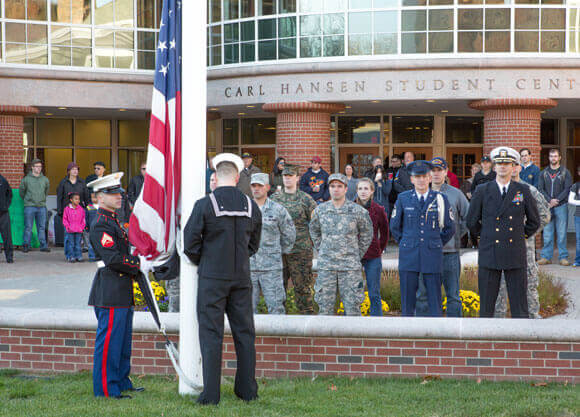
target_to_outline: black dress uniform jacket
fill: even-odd
[[[101,307],[129,307],[134,304],[133,293],[133,278],[139,271],[139,258],[130,254],[130,246],[127,234],[120,226],[117,214],[99,207],[97,218],[90,230],[90,240],[95,251],[101,258],[105,266],[98,269],[93,281],[89,297],[89,305]]]
[[[259,248],[261,233],[261,212],[257,204],[235,187],[218,187],[213,193],[197,201],[184,230],[184,252],[193,263],[199,266],[198,272],[201,277],[225,280],[250,280],[249,259]]]
[[[491,269],[502,270],[526,268],[527,262],[525,239],[535,233],[540,225],[540,218],[536,203],[527,185],[511,181],[504,200],[503,200],[496,180],[478,186],[471,200],[467,220],[467,224],[472,236],[480,236],[479,253],[479,266]]]

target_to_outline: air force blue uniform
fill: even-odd
[[[440,229],[439,220],[439,209],[437,199],[437,191],[429,190],[425,202],[421,203],[414,189],[400,193],[393,209],[390,225],[392,235],[399,244],[399,273],[400,279],[402,312],[403,316],[414,316],[419,274],[423,274],[428,295],[429,312],[430,316],[437,317],[442,316],[441,305],[441,274],[443,267],[443,247],[453,236],[455,232],[455,226],[450,213],[450,205],[445,195],[441,194],[445,205],[444,210],[444,227]]]

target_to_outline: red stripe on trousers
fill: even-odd
[[[102,368],[102,379],[103,389],[105,397],[109,397],[108,391],[107,378],[107,369],[106,371],[108,353],[111,335],[114,319],[114,308],[109,308],[109,318],[107,332],[104,347],[103,353]]]

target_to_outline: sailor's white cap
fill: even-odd
[[[493,149],[490,153],[491,160],[495,163],[509,163],[509,162],[518,164],[520,160],[520,156],[518,152],[514,149],[506,146],[501,146]]]
[[[244,168],[244,164],[242,160],[238,155],[231,153],[220,153],[214,157],[212,161],[213,167],[217,170],[218,165],[223,162],[229,162],[233,164],[237,167],[239,174]]]

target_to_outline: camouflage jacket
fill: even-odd
[[[301,190],[297,190],[295,194],[290,194],[283,191],[277,192],[270,197],[272,201],[274,201],[284,206],[291,216],[296,232],[296,238],[294,246],[290,253],[294,254],[304,252],[312,252],[312,242],[309,233],[309,224],[311,220],[312,213],[317,206],[316,202],[312,198],[311,196]]]
[[[526,241],[527,246],[531,246],[535,249],[535,238],[536,234],[540,232],[551,220],[551,214],[548,202],[545,199],[538,189],[534,186],[525,182],[521,181],[520,182],[528,186],[532,195],[536,201],[540,218],[540,226],[537,232],[533,235],[529,237]]]
[[[367,210],[353,202],[346,201],[342,207],[336,209],[331,201],[320,204],[314,211],[309,228],[314,245],[318,252],[318,270],[348,271],[361,269],[361,260],[365,254],[373,238],[373,226]]]
[[[268,198],[265,203],[261,208],[262,216],[262,226],[259,250],[250,258],[250,271],[258,271],[283,270],[282,255],[290,252],[294,245],[296,234],[295,228],[289,213],[281,204],[275,202]]]

